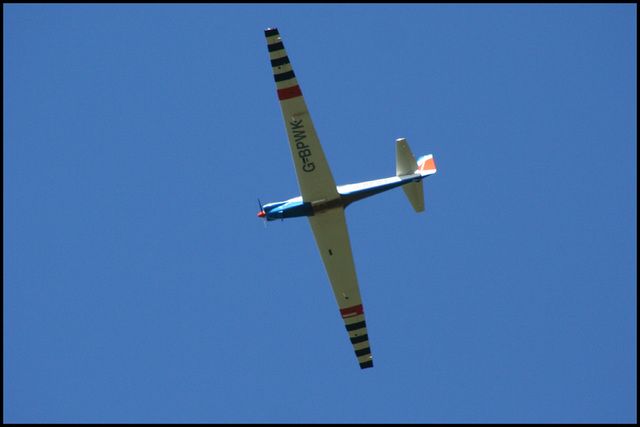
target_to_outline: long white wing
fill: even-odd
[[[282,111],[293,160],[302,198],[306,202],[316,202],[333,200],[339,197],[334,180],[325,157],[296,78],[277,29],[267,29],[265,32],[278,95]]]
[[[329,202],[340,198],[333,178],[312,122],[299,86],[277,29],[266,29],[265,33],[276,85],[301,194],[303,201],[318,205],[330,206]],[[321,211],[308,218],[338,305],[361,368],[373,367],[363,308],[358,285],[343,207]]]
[[[361,368],[373,367],[372,357],[367,332],[363,307],[356,275],[345,216],[343,208],[336,208],[308,218],[338,305],[357,358]]]

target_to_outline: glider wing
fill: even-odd
[[[265,33],[279,99],[301,194],[304,202],[318,202],[334,200],[339,197],[333,177],[328,165],[296,78],[277,29],[266,29]]]

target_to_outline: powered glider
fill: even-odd
[[[437,172],[432,154],[423,156],[416,160],[404,138],[396,139],[396,176],[348,185],[336,186],[291,65],[277,28],[265,29],[265,34],[276,86],[300,190],[301,196],[285,201],[260,205],[258,216],[267,221],[306,216],[310,224],[347,331],[361,369],[373,367],[373,363],[362,302],[357,280],[344,211],[349,204],[373,195],[401,186],[415,211],[420,212],[424,210],[424,197],[422,180]]]

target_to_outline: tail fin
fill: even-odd
[[[426,155],[419,158],[417,163],[418,167],[415,173],[419,173],[424,176],[433,174],[437,171],[433,157],[433,155],[429,154],[431,155]]]

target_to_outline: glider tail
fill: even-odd
[[[418,168],[415,173],[419,173],[424,176],[433,174],[437,171],[433,157],[433,155],[429,154],[431,155],[426,155],[419,158],[417,164],[418,164]]]
[[[433,159],[433,155],[428,155],[420,157],[417,162],[404,137],[396,140],[396,150],[397,154],[396,173],[398,177],[409,175],[418,174],[423,177],[436,173],[435,163]],[[422,178],[420,180],[403,185],[402,188],[415,211],[420,212],[424,211],[424,196]]]

